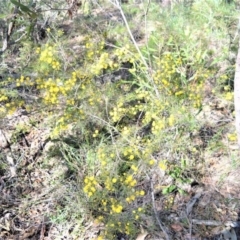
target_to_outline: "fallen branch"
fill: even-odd
[[[240,221],[229,221],[223,222],[212,220],[204,220],[194,219],[189,220],[194,224],[200,225],[213,226],[223,226],[235,228],[240,227]],[[186,218],[182,217],[171,217],[170,215],[169,220],[179,221],[178,222],[185,220],[184,219]]]
[[[190,214],[192,210],[194,205],[199,198],[200,198],[202,194],[200,193],[196,193],[198,194],[194,194],[196,195],[188,202],[186,211],[187,213],[188,216]]]

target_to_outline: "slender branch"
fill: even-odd
[[[119,2],[120,1],[115,1],[115,3],[114,3],[111,1],[114,6],[117,7],[121,14],[121,15],[126,27],[132,41],[140,57],[146,68],[148,68],[148,65],[143,56],[138,46],[134,37],[130,28],[127,20],[125,15]]]
[[[159,93],[157,89],[155,84],[154,83],[153,79],[149,70],[150,70],[148,65],[138,46],[136,41],[133,35],[127,20],[125,15],[123,11],[119,1],[117,0],[114,1],[116,2],[110,1],[118,10],[119,10],[126,27],[129,35],[134,45],[134,46],[138,53],[141,59],[141,60],[145,67],[147,71],[146,70],[146,74],[148,78],[153,85],[156,94],[159,98]],[[145,13],[145,17],[148,12],[148,9]],[[148,3],[148,7],[149,9],[150,0]]]
[[[164,227],[162,223],[161,222],[160,217],[159,219],[158,213],[156,209],[155,202],[154,191],[152,179],[151,178],[150,184],[151,182],[151,190],[152,204],[156,220],[157,220],[159,226],[163,233],[164,233],[165,237],[166,240],[170,240],[169,236]]]

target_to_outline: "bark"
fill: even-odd
[[[235,114],[235,122],[237,135],[238,141],[238,146],[240,150],[240,38],[239,40],[239,44],[237,57],[236,61],[236,65],[234,81],[234,96]]]
[[[12,20],[9,24],[6,30],[8,30],[4,33],[5,37],[4,35],[2,50],[0,51],[0,55],[6,51],[9,46],[9,44],[10,38],[13,32],[14,26],[15,26],[16,16],[18,12],[19,7],[17,6],[15,6],[13,15]]]

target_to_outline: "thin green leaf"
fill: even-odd
[[[20,8],[22,12],[26,13],[32,18],[36,18],[37,16],[37,14],[33,11],[31,10],[26,6],[14,0],[10,0],[13,5],[14,3],[14,5],[19,7]]]
[[[0,19],[5,19],[9,17],[9,15],[7,14],[0,14]]]

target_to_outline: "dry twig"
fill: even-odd
[[[166,238],[166,240],[170,240],[169,236],[164,227],[158,215],[158,213],[156,209],[155,202],[155,200],[154,191],[152,178],[150,182],[151,186],[151,193],[152,201],[152,205],[156,220],[157,220],[159,226],[164,234]]]

